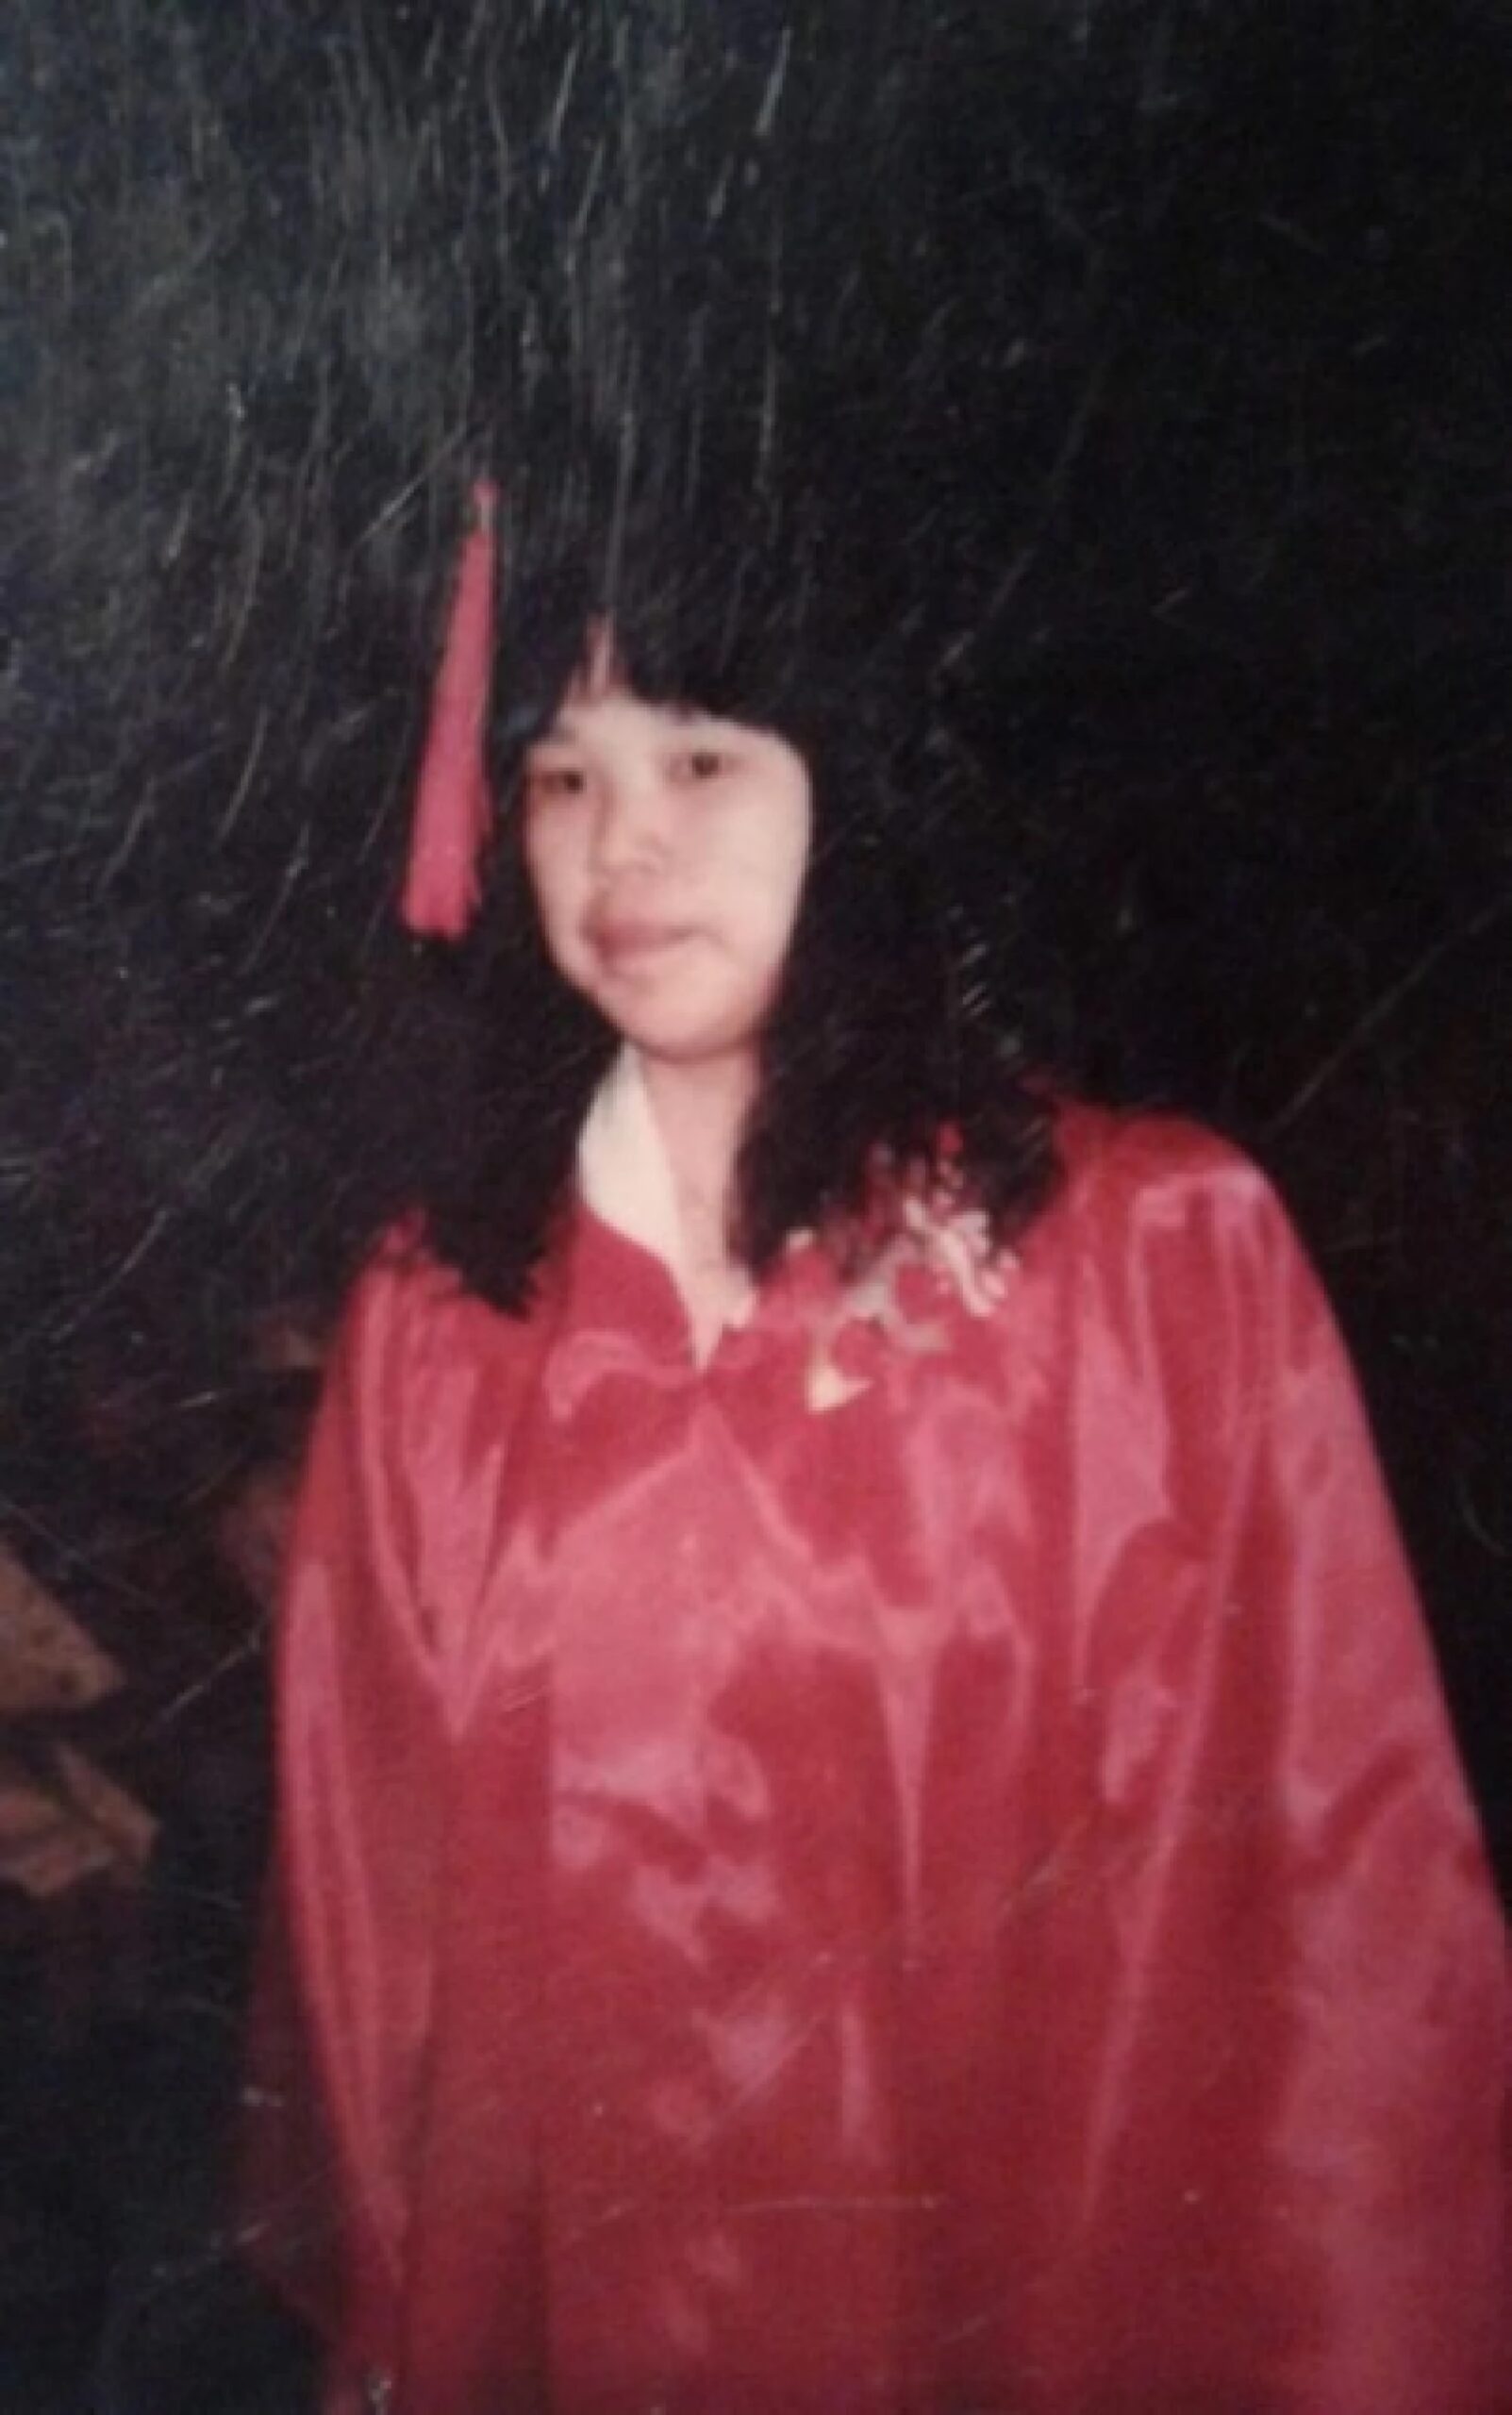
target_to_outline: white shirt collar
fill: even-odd
[[[577,1174],[581,1198],[599,1219],[661,1260],[691,1312],[692,1289],[686,1239],[677,1205],[669,1158],[648,1096],[638,1052],[626,1042],[608,1069],[592,1100],[577,1146]],[[726,1323],[742,1326],[747,1322],[756,1296],[754,1284]]]

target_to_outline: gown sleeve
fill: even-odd
[[[1207,1735],[1212,1802],[1242,1842],[1250,1897],[1184,1940],[1196,1955],[1187,1981],[1226,2004],[1238,2069],[1250,2069],[1271,2144],[1254,2157],[1254,2242],[1284,2237],[1300,2287],[1274,2324],[1275,2402],[1316,2415],[1486,2415],[1506,2406],[1505,2101],[1507,2000],[1505,1937],[1421,1616],[1351,1367],[1319,1282],[1273,1191],[1254,1167],[1224,1151],[1196,1218],[1206,1229],[1162,1307],[1177,1446],[1220,1513],[1218,1543],[1230,1642],[1220,1716]]]
[[[326,2409],[363,2404],[358,2374],[390,2365],[421,2066],[433,1990],[433,1878],[444,1797],[441,1724],[417,1569],[414,1492],[404,1429],[419,1318],[410,1293],[424,1277],[380,1263],[358,1285],[332,1357],[309,1452],[285,1584],[277,1649],[278,1806],[243,2102],[242,2241],[258,2269],[310,2320],[333,2357]]]

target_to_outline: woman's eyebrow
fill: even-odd
[[[706,724],[733,727],[729,717],[698,703],[680,699],[657,700],[655,709],[678,726],[691,726]],[[536,746],[555,742],[576,743],[581,741],[581,735],[572,706],[564,706],[553,721],[540,730],[529,742]]]

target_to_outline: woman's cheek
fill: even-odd
[[[540,816],[525,824],[523,854],[526,872],[542,925],[550,932],[560,926],[569,905],[572,884],[569,852],[562,843],[563,835],[559,824],[554,827],[551,817]]]

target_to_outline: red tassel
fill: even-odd
[[[497,490],[490,480],[478,480],[473,491],[474,522],[463,544],[442,656],[433,688],[429,727],[416,791],[409,856],[401,908],[404,921],[417,934],[456,940],[465,932],[479,903],[482,856],[492,812],[482,747],[491,673]]]

